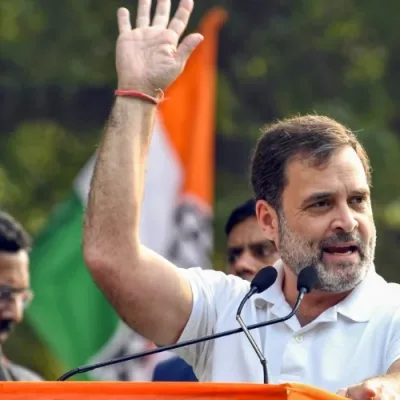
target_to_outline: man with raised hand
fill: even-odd
[[[253,336],[268,358],[271,383],[293,381],[316,386],[355,399],[389,399],[400,395],[400,306],[399,286],[388,284],[375,270],[373,262],[376,242],[376,232],[371,205],[370,190],[371,171],[367,154],[353,133],[341,124],[327,117],[313,115],[285,119],[265,128],[256,148],[251,169],[251,180],[256,201],[257,220],[266,238],[275,243],[281,258],[275,265],[279,278],[269,290],[253,297],[244,307],[242,315],[247,325],[287,315],[297,298],[297,277],[303,268],[313,264],[318,274],[318,284],[314,291],[306,295],[295,317],[285,322],[254,331]],[[249,282],[225,273],[200,268],[180,269],[141,244],[139,237],[140,210],[143,197],[146,160],[158,104],[165,89],[179,76],[190,54],[203,38],[198,34],[191,34],[178,43],[187,25],[193,6],[193,0],[181,0],[174,17],[170,21],[170,0],[158,0],[154,17],[150,22],[151,0],[140,0],[135,29],[131,27],[128,10],[118,10],[119,36],[116,48],[118,90],[99,152],[89,198],[84,235],[84,257],[92,276],[124,321],[136,331],[161,346],[237,327],[235,316],[238,305],[249,289]],[[185,347],[177,351],[193,368],[200,381],[262,382],[262,372],[257,358],[243,334],[237,334],[218,340]]]

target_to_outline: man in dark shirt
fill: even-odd
[[[30,381],[43,380],[38,375],[31,371],[10,361],[4,356],[2,348],[9,336],[14,326],[22,321],[23,317],[24,311],[31,301],[33,296],[30,288],[29,265],[29,253],[31,245],[30,237],[20,224],[5,212],[0,212],[0,381]]]

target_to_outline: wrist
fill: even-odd
[[[142,112],[148,113],[152,113],[157,111],[157,106],[156,104],[149,101],[143,101],[142,99],[133,97],[123,96],[115,96],[115,100],[114,104],[117,104],[123,107],[128,110],[134,110],[132,109]]]
[[[135,98],[145,102],[151,103],[155,105],[158,105],[164,98],[164,92],[160,89],[154,90],[155,94],[150,96],[147,92],[139,90],[129,90],[117,89],[115,92],[115,96],[119,96],[126,97]]]
[[[117,90],[128,91],[132,91],[130,90],[142,92],[150,96],[156,97],[157,93],[158,93],[159,89],[150,84],[149,84],[144,80],[135,80],[135,82],[128,82],[118,81]]]

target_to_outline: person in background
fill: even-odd
[[[255,209],[255,201],[250,199],[233,210],[229,217],[225,227],[225,231],[227,238],[227,272],[240,277],[246,280],[251,281],[260,269],[267,266],[271,266],[279,259],[279,255],[275,245],[272,241],[266,239],[257,221]]]
[[[251,198],[244,203],[235,208],[231,213],[225,226],[225,232],[227,239],[226,259],[227,261],[227,273],[238,276],[250,282],[261,268],[272,265],[280,258],[274,243],[265,239],[264,235],[257,222],[255,210],[255,201]],[[153,375],[153,381],[198,381],[191,366],[178,356],[172,358],[161,362],[155,367]]]
[[[30,289],[29,262],[29,253],[31,246],[31,240],[29,236],[22,226],[8,214],[4,212],[0,212],[0,381],[38,381],[43,379],[33,372],[8,360],[4,355],[2,349],[4,344],[9,337],[12,330],[15,325],[21,323],[23,319],[24,311],[32,299],[33,295]]]

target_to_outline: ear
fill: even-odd
[[[279,235],[278,215],[277,214],[273,207],[269,205],[269,203],[263,200],[258,200],[256,203],[256,215],[259,225],[265,234],[268,239],[276,243]]]

